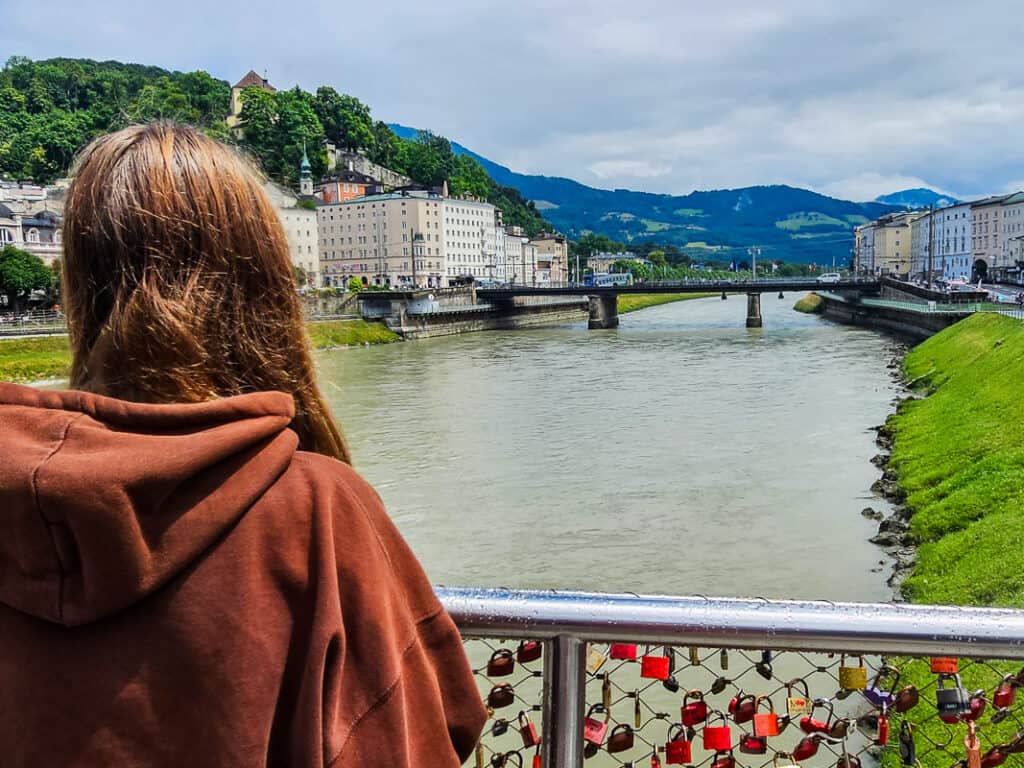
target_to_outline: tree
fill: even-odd
[[[9,308],[16,312],[20,312],[23,301],[28,299],[33,291],[50,289],[54,279],[53,271],[37,256],[13,246],[6,246],[0,252],[0,294],[6,296]]]
[[[312,107],[320,122],[327,139],[339,147],[355,150],[373,148],[375,141],[374,123],[368,107],[355,97],[338,94],[334,88],[327,86],[320,86],[312,102]]]
[[[356,277],[351,277],[348,282],[347,286],[347,290],[354,293],[363,290],[363,285],[360,279]]]
[[[300,288],[306,287],[308,283],[308,275],[305,269],[299,265],[293,265],[293,275],[296,286]]]

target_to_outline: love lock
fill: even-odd
[[[525,711],[520,711],[518,718],[519,731],[525,748],[531,748],[539,745],[541,741],[536,728]]]
[[[895,667],[888,665],[883,665],[873,679],[872,683],[863,692],[864,697],[877,709],[886,708],[891,709],[895,699],[895,688],[898,684],[900,677],[900,671]],[[887,689],[882,682],[887,679],[892,680]]]
[[[859,665],[855,667],[846,666],[845,659],[845,655],[842,655],[838,676],[840,687],[845,690],[850,691],[864,690],[867,686],[867,670],[865,666],[863,657],[858,657]]]
[[[790,681],[786,683],[787,707],[787,713],[790,718],[811,713],[811,699],[807,682],[806,680],[798,678]],[[802,686],[802,691],[798,689]]]
[[[753,731],[755,736],[762,737],[771,737],[779,735],[779,726],[778,717],[775,712],[773,703],[768,696],[761,696],[756,698],[755,703],[755,713],[753,719]],[[766,702],[768,707],[768,712],[761,713],[761,705]]]
[[[629,750],[634,746],[634,731],[630,725],[623,723],[614,727],[608,737],[606,749],[609,753],[613,754]]]
[[[958,674],[939,674],[937,684],[936,698],[938,713],[941,720],[949,724],[956,724],[962,717],[970,712],[971,705],[969,696],[963,687]],[[946,688],[946,682],[953,680],[953,687]]]
[[[690,764],[692,757],[692,741],[688,736],[686,728],[681,724],[676,724],[670,727],[665,745],[666,763],[672,765],[681,765]]]
[[[725,715],[719,712],[710,713],[709,719],[707,720],[702,732],[702,742],[705,750],[717,752],[727,751],[731,750],[732,746],[731,728]],[[711,726],[710,721],[720,719],[722,723],[720,726]]]
[[[833,706],[831,702],[825,699],[815,699],[811,707],[811,712],[800,719],[799,724],[800,729],[808,734],[827,733],[830,728],[830,724],[833,718]],[[827,705],[829,709],[828,719],[825,721],[818,720],[814,718],[814,711],[819,707],[823,707]]]
[[[729,712],[733,717],[734,721],[738,724],[742,724],[752,721],[756,708],[756,696],[752,694],[746,694],[741,691],[730,701],[728,708]]]
[[[515,660],[512,651],[507,649],[498,649],[493,652],[487,664],[487,675],[491,677],[503,676],[507,676],[513,673],[515,666]]]
[[[684,697],[681,712],[681,721],[684,726],[693,726],[707,719],[709,711],[707,703],[704,700],[703,693],[699,690],[695,689],[687,692]]]

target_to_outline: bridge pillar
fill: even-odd
[[[721,300],[727,300],[727,295],[725,291],[723,290],[721,294]]]
[[[746,327],[749,328],[758,328],[762,327],[762,320],[760,304],[760,293],[748,293]]]
[[[617,294],[610,293],[589,297],[589,314],[588,329],[610,329],[619,327],[619,319],[617,309]]]

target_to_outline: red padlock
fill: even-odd
[[[930,662],[930,671],[934,674],[958,674],[958,659],[950,657],[931,657]]]
[[[681,721],[684,726],[693,726],[707,719],[709,711],[707,704],[703,698],[703,693],[699,690],[694,689],[687,692],[684,697],[681,712]]]
[[[603,743],[609,727],[610,716],[610,712],[605,711],[603,706],[599,704],[591,706],[584,721],[584,740],[590,744],[599,747]],[[602,721],[595,718],[593,714],[604,711],[605,719]]]
[[[796,746],[792,753],[792,758],[796,761],[800,761],[809,759],[817,754],[820,746],[820,737],[817,735],[810,735],[804,737]]]
[[[703,729],[702,734],[702,740],[704,749],[716,752],[729,751],[732,747],[731,729],[725,714],[718,712],[710,713],[707,723]],[[719,719],[723,722],[721,726],[710,726],[711,719]]]
[[[761,696],[756,698],[755,703],[755,714],[753,718],[753,731],[755,736],[764,737],[771,737],[779,735],[779,724],[778,717],[774,709],[774,704],[768,696]],[[767,702],[769,711],[765,713],[760,712],[761,706],[763,702]]]
[[[670,675],[670,660],[668,656],[660,656],[644,655],[641,659],[641,677],[662,680],[667,680]]]
[[[515,660],[512,651],[507,649],[499,649],[493,652],[487,665],[487,675],[493,677],[510,675],[514,672]]]
[[[541,742],[536,727],[529,718],[525,711],[520,711],[518,717],[519,731],[525,748],[537,747]]]
[[[632,661],[637,659],[638,655],[638,646],[635,644],[610,644],[609,657],[614,660],[627,660]]]
[[[657,752],[653,752],[650,759],[650,768],[662,768],[662,764],[658,756]]]
[[[736,768],[736,762],[731,750],[726,754],[716,753],[710,768]]]
[[[753,719],[756,709],[756,696],[752,694],[746,694],[741,691],[729,703],[728,708],[730,713],[737,724],[743,724],[749,722]]]
[[[744,754],[762,755],[767,753],[768,746],[766,737],[748,734],[744,734],[740,736],[739,748],[740,752]]]
[[[522,641],[517,649],[516,656],[517,661],[521,663],[528,663],[541,658],[543,651],[543,645],[537,641]]]
[[[989,749],[981,758],[981,768],[997,768],[1005,763],[1009,756],[1009,752],[1006,748],[1006,745],[996,745]]]
[[[692,743],[689,739],[685,728],[681,723],[671,726],[668,735],[668,740],[665,745],[666,763],[670,765],[679,765],[690,764],[692,757]]]
[[[878,723],[876,744],[880,746],[887,746],[889,735],[889,720],[884,711],[878,716]]]
[[[977,721],[985,711],[987,703],[984,690],[978,690],[971,696],[969,704],[969,710],[963,714],[962,719],[969,722]]]
[[[1016,693],[1017,689],[1016,680],[1016,676],[1012,674],[1008,674],[1002,679],[993,696],[993,706],[998,709],[1005,709],[1014,705],[1016,701]]]
[[[799,722],[799,726],[801,730],[808,734],[827,733],[831,727],[830,722],[832,718],[832,706],[830,702],[828,703],[829,709],[829,717],[827,721],[818,720],[814,718],[814,710],[820,706],[824,706],[825,701],[817,698],[812,704],[811,714],[802,717]]]

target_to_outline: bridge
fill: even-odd
[[[747,293],[747,327],[761,327],[760,294],[767,292],[800,292],[827,289],[835,293],[860,295],[865,293],[876,294],[880,291],[880,281],[872,278],[851,278],[833,282],[824,282],[811,278],[778,278],[753,280],[735,279],[713,280],[651,281],[629,285],[591,286],[576,284],[534,285],[505,285],[491,288],[477,287],[476,292],[478,299],[494,305],[511,304],[516,297],[533,296],[587,296],[590,302],[589,329],[614,328],[618,326],[617,296],[621,294],[697,293],[720,293],[723,299],[730,293]]]

